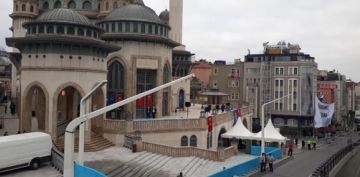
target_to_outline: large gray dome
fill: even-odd
[[[160,19],[155,12],[155,11],[150,8],[143,5],[135,4],[131,4],[116,9],[111,12],[104,20],[105,21],[137,21],[154,23],[161,24],[165,24]]]
[[[58,8],[59,9],[54,9],[43,13],[34,21],[37,22],[56,22],[69,23],[82,25],[93,26],[93,25],[90,20],[86,17],[72,10],[68,9]]]

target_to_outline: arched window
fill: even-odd
[[[108,90],[123,90],[124,88],[124,69],[123,65],[119,62],[118,61],[114,61],[113,64],[112,62],[108,68]]]
[[[88,10],[92,9],[92,5],[91,2],[87,1],[86,1],[82,4],[82,8]],[[100,8],[100,3],[99,6]]]
[[[49,9],[49,3],[47,1],[43,3],[43,9]]]
[[[84,30],[82,28],[78,28],[78,35],[80,36],[84,36]]]
[[[31,33],[34,34],[38,33],[37,32],[36,26],[33,26],[31,29]]]
[[[39,34],[43,34],[44,32],[44,26],[39,26]]]
[[[84,36],[84,30],[82,28],[78,28],[78,35],[80,36]]]
[[[34,12],[34,8],[31,4],[30,8],[30,12]]]
[[[105,5],[105,10],[108,11],[109,9],[109,3],[107,1]]]
[[[111,32],[114,32],[112,33],[117,32],[115,30],[116,26],[116,25],[117,24],[113,23],[111,25]]]
[[[118,24],[118,32],[122,32],[123,31],[122,28],[122,23],[120,21]]]
[[[283,126],[284,124],[284,119],[280,118],[274,118],[274,125],[276,125]]]
[[[145,33],[145,24],[143,22],[141,25],[141,33]]]
[[[64,34],[64,27],[62,26],[58,26],[57,29],[57,33],[60,34]]]
[[[193,134],[190,138],[190,146],[195,147],[197,147],[197,137],[194,135]]]
[[[61,8],[62,6],[61,2],[59,0],[54,3],[54,8]]]
[[[21,10],[23,11],[26,11],[26,5],[24,4],[22,4],[21,8],[22,6]]]
[[[15,11],[18,11],[18,5],[16,3],[15,7]]]
[[[75,33],[75,31],[73,27],[68,27],[67,32],[67,34],[72,35],[76,34]]]
[[[76,9],[76,3],[72,0],[68,3],[68,8],[71,9]]]
[[[47,29],[47,33],[50,34],[54,33],[54,29],[53,26],[48,26]]]
[[[181,146],[188,146],[188,137],[186,136],[182,136],[181,139]]]
[[[117,2],[114,2],[113,7],[115,10],[118,6]]]
[[[93,36],[92,35],[90,30],[87,30],[86,32],[86,36],[89,37]]]

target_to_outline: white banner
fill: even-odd
[[[331,120],[334,113],[335,104],[333,103],[329,104],[323,103],[320,101],[318,97],[316,97],[315,102],[315,109],[314,124],[315,128],[326,127],[327,127],[331,124]]]

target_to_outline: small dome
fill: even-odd
[[[116,9],[111,12],[110,13],[104,20],[105,21],[138,21],[154,23],[161,24],[165,24],[160,19],[155,12],[155,11],[150,8],[143,5],[135,4],[131,4]]]
[[[43,13],[33,22],[59,22],[77,24],[82,25],[93,26],[93,25],[89,19],[82,15],[72,10],[68,9],[58,8],[59,9],[54,9]]]
[[[167,23],[169,22],[169,12],[166,8],[166,10],[162,11],[159,16],[161,20]]]

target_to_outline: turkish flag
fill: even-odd
[[[144,98],[139,98],[141,99],[136,100],[137,107],[141,108],[145,106],[144,103]]]
[[[147,95],[146,98],[146,106],[148,107],[152,107],[153,105],[153,95]]]
[[[213,128],[213,117],[211,116],[210,115],[207,119],[208,128],[208,132],[212,132]]]
[[[116,102],[122,101],[123,99],[122,95],[121,94],[117,94],[116,97]]]

